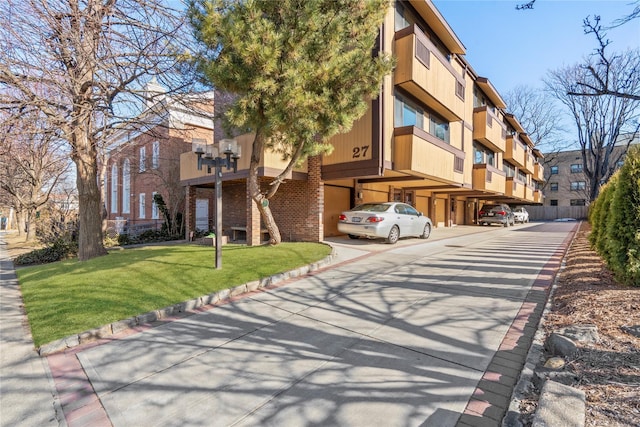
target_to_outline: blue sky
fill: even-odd
[[[582,23],[586,16],[600,15],[605,25],[630,13],[633,9],[632,0],[591,0],[537,0],[532,10],[516,10],[514,6],[527,2],[524,0],[474,0],[432,0],[467,49],[466,59],[480,76],[489,78],[499,92],[504,94],[519,85],[542,87],[542,79],[548,71],[577,63],[594,52],[598,42],[594,36],[584,34]],[[607,36],[612,42],[608,49],[611,53],[640,47],[640,18],[608,32]]]

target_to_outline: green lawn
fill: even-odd
[[[313,243],[282,243],[276,246],[259,246],[225,245],[222,252],[222,269],[216,270],[214,266],[214,248],[189,244],[181,245],[151,246],[110,252],[108,255],[83,262],[72,260],[18,269],[17,273],[34,341],[37,346],[80,332],[227,288],[296,268],[323,259],[332,251],[328,245]]]

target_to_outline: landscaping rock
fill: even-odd
[[[575,341],[586,343],[596,343],[600,341],[597,326],[592,324],[583,324],[581,325],[572,325],[558,330],[558,333],[567,337]]]
[[[549,335],[545,342],[545,350],[553,356],[569,357],[574,355],[577,351],[577,346],[573,340],[563,335],[554,332]]]
[[[544,367],[545,368],[553,370],[559,370],[564,368],[566,364],[564,359],[560,357],[551,357],[545,362]]]
[[[543,387],[537,409],[533,420],[532,427],[583,427],[585,424],[585,395],[583,391],[552,381],[547,381]]]
[[[540,367],[535,370],[532,380],[533,384],[539,389],[542,389],[545,383],[550,380],[566,385],[573,385],[578,383],[579,377],[574,373],[569,371],[563,370],[557,370]]]
[[[620,327],[623,331],[636,337],[640,337],[640,325],[634,325],[630,326],[624,325]]]

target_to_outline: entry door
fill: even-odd
[[[209,231],[209,199],[196,199],[196,214],[195,225],[197,230]]]

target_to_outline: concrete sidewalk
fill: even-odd
[[[523,225],[511,228],[461,227],[435,230],[429,241],[403,240],[394,246],[359,240],[330,239],[338,254],[332,267],[281,284],[265,292],[255,292],[182,319],[105,342],[81,346],[47,357],[67,423],[71,426],[126,426],[309,425],[462,426],[501,425],[553,279],[576,224],[547,223]],[[54,411],[50,400],[48,421],[52,422]],[[1,425],[48,425],[43,423],[7,424]]]
[[[56,414],[53,383],[50,375],[47,360],[39,357],[35,350],[31,337],[27,319],[23,311],[23,303],[13,265],[6,252],[3,231],[0,235],[0,426],[52,426],[65,425],[62,413]]]

